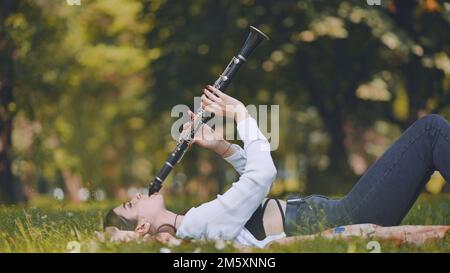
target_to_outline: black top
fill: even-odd
[[[271,200],[275,200],[277,204],[281,214],[282,215],[283,227],[285,230],[285,217],[283,212],[282,207],[278,199],[268,198],[264,203],[264,204],[258,207],[250,218],[245,225],[245,229],[246,227],[254,237],[258,240],[262,240],[266,238],[266,234],[264,229],[263,220],[264,213],[268,203]]]

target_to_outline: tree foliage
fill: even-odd
[[[64,188],[72,200],[78,200],[78,188],[103,189],[111,196],[130,186],[145,186],[159,168],[174,145],[169,132],[174,119],[170,117],[171,108],[178,104],[193,105],[193,97],[200,94],[201,87],[214,81],[241,45],[249,25],[256,25],[271,37],[271,41],[258,48],[227,91],[247,104],[280,104],[280,147],[273,154],[280,174],[272,192],[279,195],[291,191],[333,193],[344,192],[399,134],[421,115],[434,112],[450,117],[449,4],[444,1],[385,1],[383,6],[368,6],[365,1],[302,0],[298,1],[217,1],[113,0],[81,1],[81,6],[68,6],[65,1],[21,0],[14,9],[2,9],[0,46],[8,45],[12,50],[2,52],[1,82],[10,82],[14,98],[6,103],[3,98],[8,87],[2,86],[2,107],[8,111],[14,130],[6,130],[8,121],[2,117],[1,134],[12,138],[13,147],[7,147],[8,158],[3,161],[11,166],[0,170],[3,176],[9,168],[18,180],[9,185],[21,183],[28,198],[59,186]],[[168,190],[205,194],[201,198],[222,189],[226,182],[234,179],[232,171],[217,157],[199,149],[192,149],[168,181]],[[9,195],[5,180],[2,175],[2,190]]]

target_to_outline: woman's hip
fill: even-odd
[[[330,228],[351,223],[350,217],[347,209],[344,203],[340,200],[331,199],[325,196],[319,195],[311,195],[304,197],[296,195],[288,198],[286,208],[285,226],[286,228],[285,233],[289,236],[308,234],[312,234]]]

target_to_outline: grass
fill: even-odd
[[[72,251],[91,252],[158,252],[170,250],[172,252],[239,252],[229,244],[216,244],[212,242],[198,242],[184,241],[180,246],[170,247],[154,242],[145,243],[141,242],[124,243],[102,242],[96,238],[95,232],[101,229],[102,217],[105,210],[110,207],[113,203],[101,202],[95,202],[76,205],[47,199],[42,199],[27,206],[0,207],[0,252],[68,252]],[[421,196],[402,224],[450,225],[450,194],[428,195]],[[361,252],[368,253],[367,245],[368,241],[359,239],[349,242],[335,240],[331,241],[319,238],[313,241],[273,247],[263,250],[255,249],[254,252]],[[381,252],[450,252],[450,235],[443,240],[419,246],[411,245],[397,246],[389,242],[381,242]],[[181,208],[182,200],[172,201],[172,208]]]

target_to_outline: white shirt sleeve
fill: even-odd
[[[227,162],[231,164],[238,173],[240,175],[244,174],[246,162],[247,160],[245,152],[240,146],[236,144],[231,144],[235,147],[236,152],[231,155],[231,156],[224,158]]]
[[[200,239],[209,239],[214,240],[218,239],[231,240],[237,236],[253,213],[268,193],[276,175],[276,170],[270,154],[270,146],[267,140],[260,131],[255,120],[250,117],[238,123],[237,128],[239,137],[244,143],[244,151],[246,159],[244,171],[237,182],[233,183],[231,188],[222,195],[217,195],[217,198],[198,207],[191,208],[186,214],[177,232],[177,236]],[[241,167],[237,166],[238,172]]]

